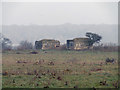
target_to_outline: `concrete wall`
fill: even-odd
[[[40,43],[36,43],[35,47],[36,46],[37,46],[36,49],[44,49],[42,50],[49,49],[54,49],[60,46],[60,42],[56,40],[48,39],[44,39],[40,41],[37,41]]]
[[[88,49],[89,47],[89,39],[87,38],[76,38],[72,40],[67,40],[67,48],[70,49],[79,50]],[[72,46],[71,44],[72,42]]]
[[[74,49],[77,50],[88,49],[89,47],[89,39],[87,38],[78,38],[74,39]]]

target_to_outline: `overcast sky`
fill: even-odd
[[[116,2],[3,2],[2,5],[2,24],[5,25],[14,25],[12,24],[18,25],[22,25],[20,26],[12,26],[8,28],[8,27],[3,29],[3,34],[7,37],[11,39],[15,44],[19,43],[22,40],[28,40],[33,42],[33,44],[35,40],[40,40],[44,38],[48,38],[57,39],[64,43],[65,43],[67,39],[69,39],[77,37],[81,37],[86,34],[84,33],[87,31],[94,32],[99,34],[103,36],[103,42],[110,42],[117,43],[118,39],[118,32],[117,25],[113,26],[105,25],[108,24],[118,24],[118,3]],[[98,26],[91,25],[86,26],[86,25],[81,26],[80,24],[98,24]],[[33,25],[37,25],[35,24],[40,25],[44,25],[44,26],[36,27],[37,26],[34,27]],[[23,25],[29,25],[27,26],[28,27],[21,26]],[[70,24],[63,25],[66,23],[72,23]],[[52,27],[50,26],[45,26],[46,25],[52,25]],[[75,25],[80,25],[79,27]],[[32,25],[32,26],[29,26],[30,25]],[[44,34],[43,32],[44,29]],[[29,31],[29,36],[28,34]],[[41,33],[42,31],[42,35]]]
[[[78,24],[117,24],[118,20],[118,3],[116,2],[65,2],[67,3],[63,2],[3,2],[3,7],[2,5],[3,13],[2,11],[3,17],[3,24],[6,25],[16,24],[21,25],[37,24],[42,25],[55,25],[67,23]]]

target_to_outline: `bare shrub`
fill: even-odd
[[[114,44],[100,44],[102,45],[95,46],[94,45],[93,50],[97,51],[101,51],[108,52],[118,51],[118,46]]]
[[[33,47],[32,43],[27,41],[26,39],[25,41],[21,41],[19,46],[16,48],[19,50],[28,50],[33,49]]]

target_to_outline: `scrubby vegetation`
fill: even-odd
[[[78,51],[58,50],[49,50],[45,51],[41,50],[37,51],[32,51],[28,50],[22,51],[15,51],[11,50],[13,51],[8,51],[4,52],[2,57],[3,59],[3,88],[51,88],[117,88],[118,86],[118,54],[116,51],[114,52],[91,51]],[[106,58],[112,58],[117,62],[113,63],[110,63],[106,64]]]

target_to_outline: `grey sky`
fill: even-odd
[[[108,24],[117,24],[118,20],[118,3],[116,2],[79,2],[42,2],[3,2],[3,8],[2,6],[3,12],[3,24],[6,25],[16,24],[21,25],[37,24],[42,25],[46,24],[49,25],[55,25],[67,23],[78,24],[103,24],[101,23]]]
[[[30,41],[34,43],[36,39],[37,40],[40,40],[46,38],[61,40],[59,41],[65,44],[67,39],[72,39],[77,37],[81,37],[85,36],[85,33],[89,31],[92,32],[100,34],[103,38],[102,42],[105,43],[111,42],[114,43],[118,43],[118,30],[117,25],[112,25],[114,24],[118,24],[118,3],[116,2],[3,2],[2,7],[2,24],[5,25],[11,25],[9,26],[4,26],[3,31],[4,35],[12,40],[14,44],[18,44],[21,40],[26,40]],[[35,25],[37,24],[38,26]],[[94,24],[99,24],[97,25]],[[112,24],[110,25],[107,24]]]

